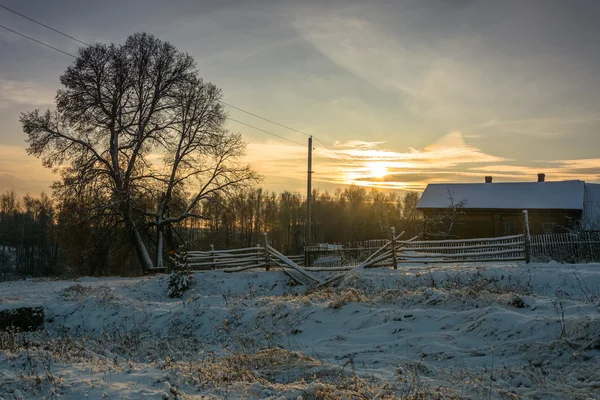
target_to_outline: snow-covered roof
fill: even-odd
[[[584,203],[582,219],[583,223],[583,228],[586,230],[600,230],[600,184],[592,184],[586,183],[585,188]]]
[[[584,182],[579,180],[571,181],[547,182],[484,183],[429,184],[422,195],[416,207],[420,209],[429,208],[447,208],[453,203],[464,202],[464,208],[471,209],[547,209],[582,210],[584,202]]]

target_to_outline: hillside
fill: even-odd
[[[227,274],[217,270],[195,274],[195,284],[180,300],[167,297],[167,275],[138,278],[84,278],[71,281],[31,280],[2,283],[0,303],[39,302],[45,306],[47,322],[44,333],[14,334],[0,333],[0,396],[6,399],[104,398],[111,399],[171,398],[192,399],[211,398],[332,399],[337,398],[480,399],[484,398],[529,399],[594,399],[600,389],[600,265],[523,264],[410,268],[402,270],[375,269],[344,279],[338,288],[308,291],[303,286],[294,286],[281,271]]]

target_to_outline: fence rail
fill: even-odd
[[[398,240],[402,234],[396,236],[392,229],[392,240],[381,241],[382,246],[363,260],[353,263],[344,262],[343,258],[333,253],[316,260],[311,268],[302,268],[306,255],[285,256],[270,246],[223,250],[193,251],[178,253],[171,259],[177,264],[184,265],[193,270],[225,269],[232,272],[256,268],[264,268],[268,271],[271,266],[295,270],[287,273],[300,282],[317,281],[308,271],[340,271],[360,267],[368,268],[381,267],[397,267],[402,263],[446,263],[469,262],[528,261],[530,258],[537,261],[555,260],[561,262],[600,262],[600,232],[586,232],[529,236],[525,234],[500,237],[457,240],[444,240],[416,241],[417,237],[402,241]]]
[[[552,260],[560,262],[600,262],[600,232],[578,232],[574,233],[550,234],[535,235],[531,236],[531,253],[532,259],[539,261],[547,261]]]
[[[458,240],[407,241],[403,242],[399,241],[398,256],[399,262],[417,262],[424,263],[447,262],[492,261],[512,261],[525,260],[525,234],[492,238],[482,238]]]
[[[180,266],[184,264],[190,269],[196,271],[218,269],[227,269],[236,268],[242,270],[256,268],[264,268],[268,266],[270,258],[268,257],[264,247],[257,246],[246,248],[221,250],[191,251],[177,253],[171,260],[176,266]],[[304,255],[294,255],[286,257],[300,265],[303,263]]]

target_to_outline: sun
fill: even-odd
[[[387,167],[386,167],[384,163],[378,162],[370,162],[372,163],[367,163],[367,167],[369,170],[371,176],[377,178],[381,178],[385,177],[388,173]]]

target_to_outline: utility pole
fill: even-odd
[[[306,237],[305,239],[307,247],[311,242],[311,228],[312,206],[311,202],[312,192],[312,139],[311,135],[308,140],[308,159],[307,194],[307,216]]]

